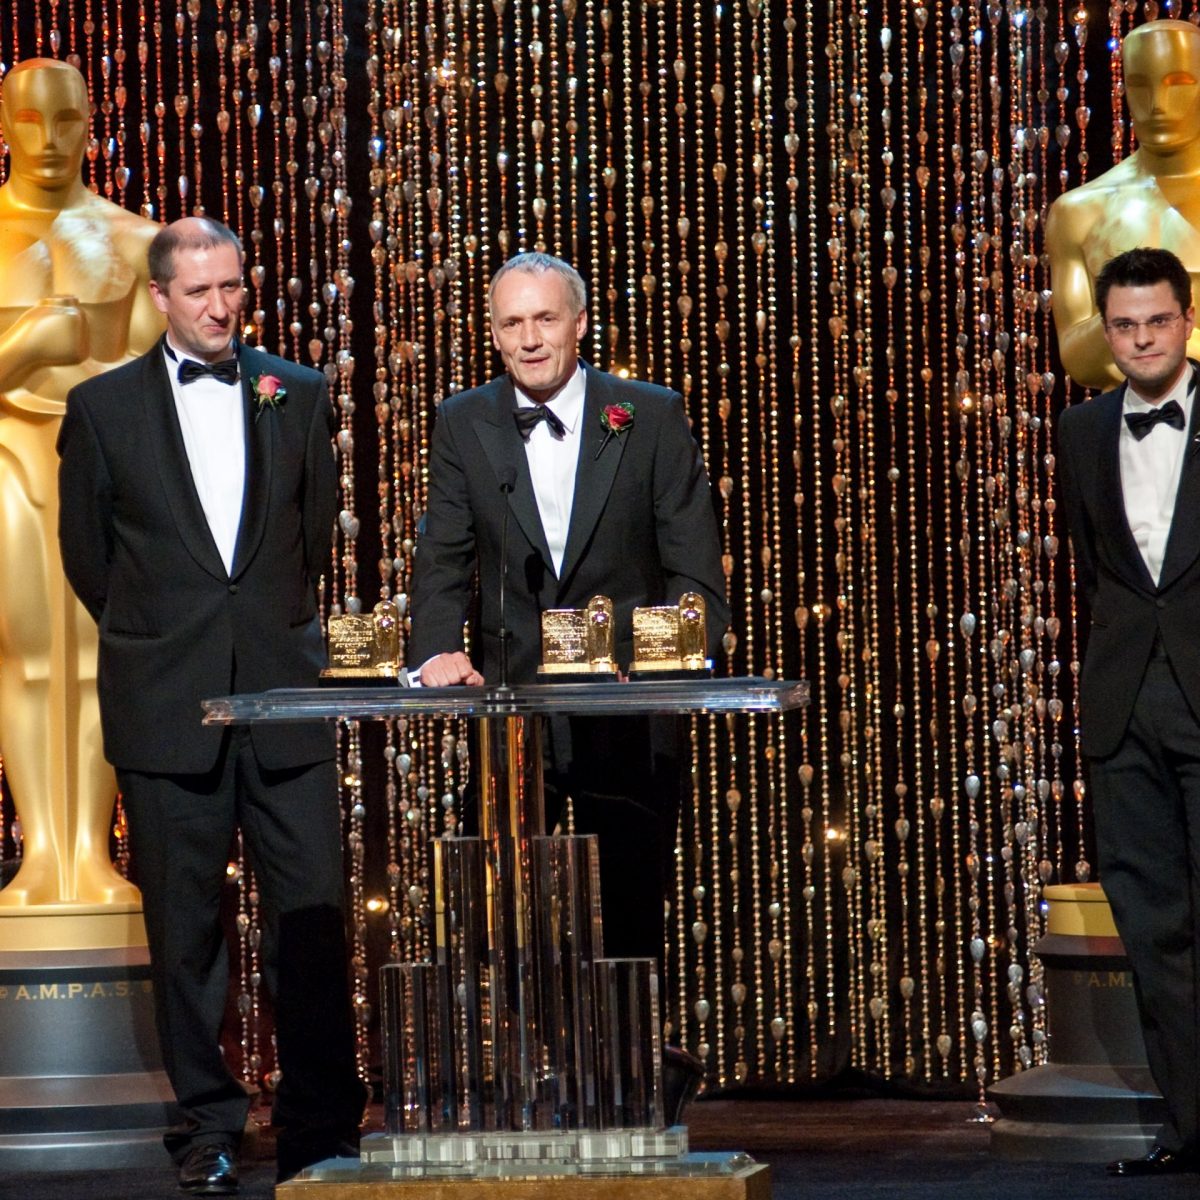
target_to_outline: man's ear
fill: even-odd
[[[156,280],[150,279],[147,286],[153,302],[157,310],[165,314],[168,309],[168,304],[167,289],[159,284]]]

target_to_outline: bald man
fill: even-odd
[[[67,577],[99,628],[98,685],[105,755],[116,769],[126,807],[136,874],[143,893],[161,1050],[185,1120],[165,1138],[185,1193],[227,1195],[237,1191],[237,1151],[248,1110],[246,1092],[225,1066],[219,1040],[229,971],[218,908],[234,838],[239,827],[259,881],[263,975],[273,996],[281,1081],[275,1099],[280,1179],[331,1156],[355,1154],[366,1091],[357,1076],[345,939],[340,828],[332,728],[316,725],[226,729],[202,726],[200,700],[209,696],[315,684],[325,656],[315,588],[328,560],[336,503],[331,407],[322,375],[237,343],[243,295],[243,247],[229,228],[206,218],[186,218],[163,229],[149,246],[149,292],[166,322],[166,335],[144,356],[72,389],[60,436],[60,541]]]

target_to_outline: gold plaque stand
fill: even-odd
[[[470,1179],[418,1178],[391,1178],[389,1168],[315,1167],[276,1187],[278,1200],[466,1200],[770,1200],[770,1173],[768,1164],[752,1163],[723,1175],[655,1175],[555,1176],[500,1178],[494,1176]]]
[[[395,684],[399,679],[399,609],[390,599],[378,602],[371,614],[347,614],[329,618],[329,665],[320,672],[322,685]]]
[[[690,592],[682,595],[677,605],[637,607],[633,610],[634,661],[630,665],[630,678],[689,678],[706,672],[712,667],[706,656],[705,602],[698,593]]]
[[[548,682],[560,682],[590,679],[615,678],[617,673],[613,652],[614,625],[613,606],[609,598],[597,595],[592,598],[584,609],[565,609],[547,610],[541,614],[542,660],[538,668],[538,676]]]

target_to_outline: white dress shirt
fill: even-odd
[[[227,572],[232,573],[235,549],[242,511],[245,485],[245,437],[243,400],[241,383],[226,384],[208,375],[182,386],[178,380],[179,365],[188,356],[170,344],[175,360],[164,350],[165,361],[193,480],[209,527]]]
[[[1159,582],[1188,440],[1194,396],[1193,386],[1194,369],[1188,366],[1170,391],[1155,406],[1144,400],[1128,385],[1125,390],[1119,438],[1120,473],[1126,516],[1136,544],[1155,584]],[[1140,441],[1131,433],[1124,419],[1125,414],[1152,411],[1173,399],[1178,402],[1184,413],[1184,429],[1178,430],[1163,422],[1158,423]]]
[[[586,378],[582,365],[546,406],[563,422],[566,436],[558,438],[544,420],[534,426],[524,446],[540,516],[556,575],[561,575],[573,503],[575,480],[581,444]],[[422,686],[421,672],[428,664],[424,662],[416,671],[407,673],[408,686]],[[538,403],[514,386],[518,407],[533,407]]]
[[[524,445],[541,520],[556,575],[561,576],[561,572],[573,503],[575,480],[580,450],[586,379],[583,369],[581,365],[546,407],[562,421],[566,431],[564,438],[557,437],[546,422],[538,422]],[[516,388],[518,408],[536,407],[536,402]]]

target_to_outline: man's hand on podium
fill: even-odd
[[[465,653],[464,652],[442,653],[427,660],[419,669],[417,682],[424,687],[440,687],[461,685],[480,686],[484,685],[484,678],[475,668]]]

